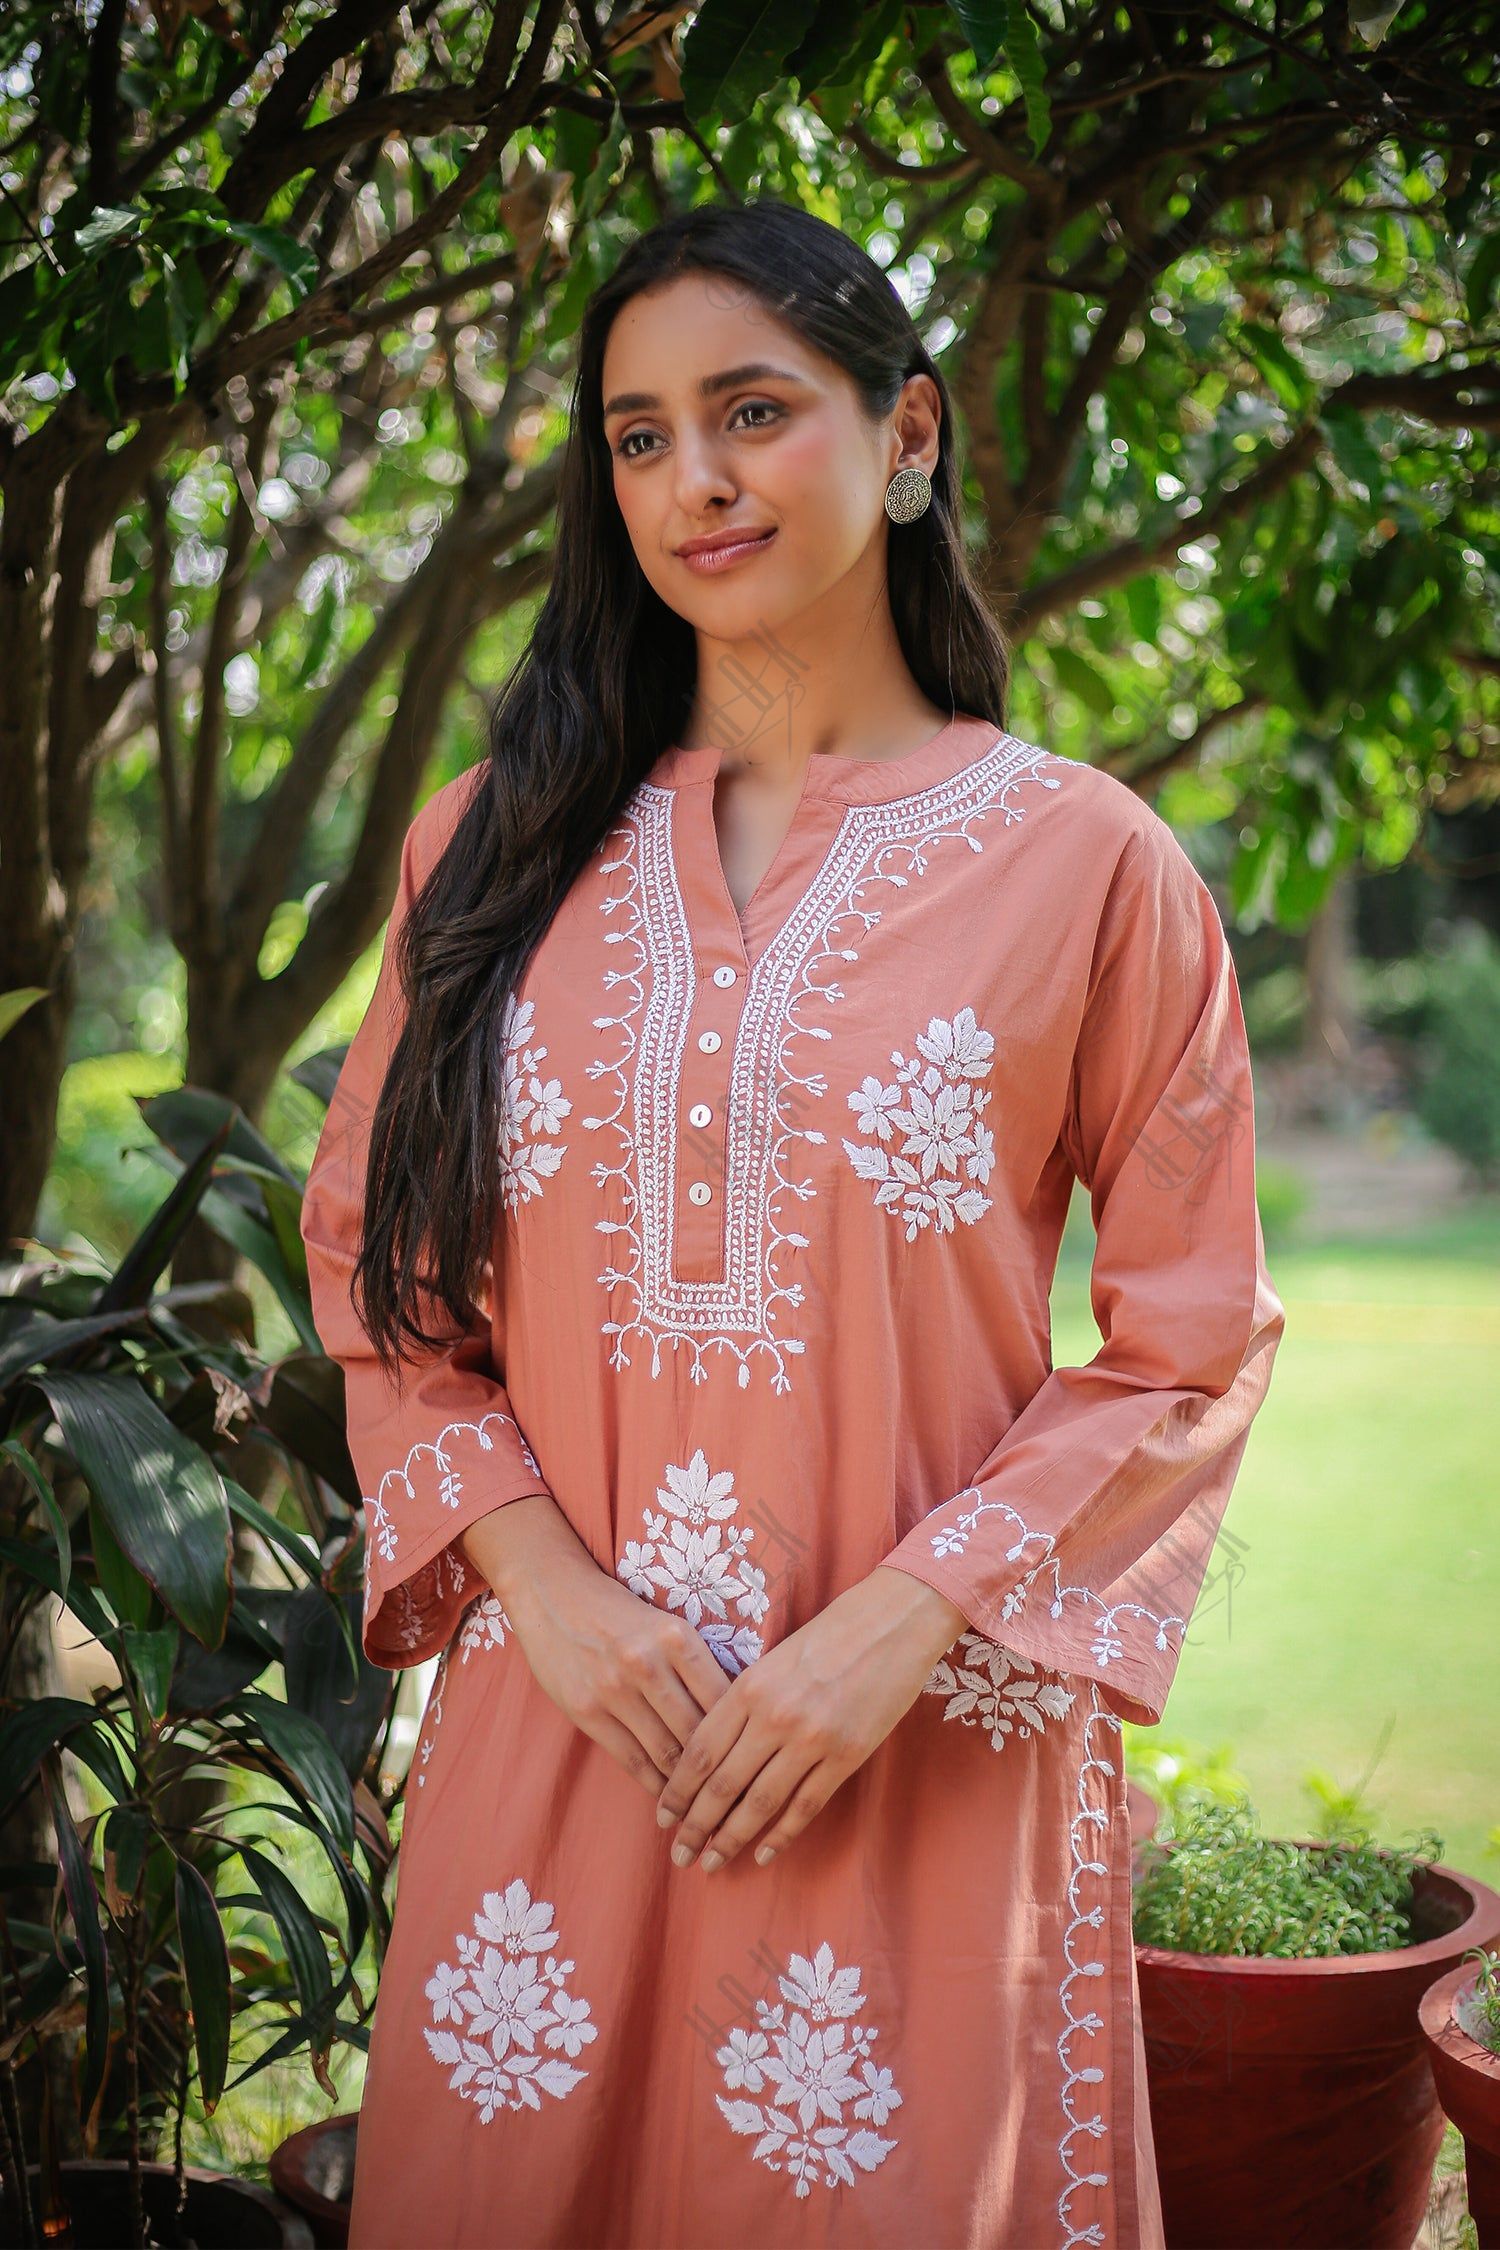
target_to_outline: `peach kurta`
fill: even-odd
[[[786,840],[741,918],[725,884],[712,809],[718,747],[666,750],[571,886],[507,1011],[503,1192],[489,1308],[394,1392],[348,1305],[365,1133],[400,1007],[390,959],[343,1068],[310,1179],[303,1223],[320,1335],[346,1372],[350,1444],[367,1499],[366,1652],[391,1668],[443,1653],[415,1755],[393,1930],[375,2014],[354,2187],[352,2250],[416,2244],[602,2250],[1033,2250],[1162,2242],[1135,1991],[1120,1719],[1157,1722],[1283,1324],[1255,1208],[1251,1082],[1237,981],[1214,901],[1169,828],[1119,781],[963,715],[900,760],[814,758]],[[733,1676],[877,1566],[910,1571],[954,1600],[968,1624],[889,1735],[770,1867],[675,1868],[651,1798],[538,1688],[501,1605],[455,1544],[468,1523],[535,1491],[550,1491],[595,1558],[639,1598],[683,1614]],[[1091,1295],[1104,1346],[1086,1367],[1051,1366],[1048,1293],[1074,1175],[1088,1186],[1097,1239]],[[445,844],[476,776],[440,789],[410,828],[392,930]]]

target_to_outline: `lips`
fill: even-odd
[[[691,544],[678,550],[680,559],[692,566],[700,568],[712,568],[757,551],[770,543],[775,534],[774,526],[763,530],[747,528],[744,532],[721,536],[710,542]]]

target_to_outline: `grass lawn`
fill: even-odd
[[[1370,1772],[1363,1797],[1378,1841],[1404,1844],[1424,1825],[1437,1828],[1447,1861],[1500,1886],[1500,1853],[1487,1841],[1500,1820],[1500,1479],[1500,1197],[1471,1203],[1459,1220],[1400,1237],[1268,1245],[1268,1264],[1288,1315],[1268,1397],[1254,1425],[1221,1535],[1219,1562],[1232,1562],[1190,1630],[1161,1728],[1127,1730],[1128,1742],[1207,1755],[1224,1747],[1268,1827],[1284,1834],[1312,1834],[1317,1810],[1303,1779],[1314,1770],[1350,1790]],[[1055,1361],[1080,1362],[1098,1347],[1086,1290],[1092,1234],[1076,1199],[1054,1301]]]

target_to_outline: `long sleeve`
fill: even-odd
[[[348,1443],[362,1489],[366,1532],[363,1644],[370,1661],[394,1670],[417,1664],[447,1644],[464,1605],[485,1583],[456,1542],[469,1525],[512,1499],[549,1490],[511,1408],[496,1350],[504,1313],[498,1304],[458,1331],[425,1299],[424,1325],[451,1329],[451,1337],[437,1353],[405,1362],[399,1387],[382,1369],[352,1303],[350,1288],[361,1232],[370,1124],[404,1007],[393,952],[401,924],[462,809],[465,774],[431,798],[408,830],[375,993],[344,1060],[310,1171],[301,1216],[316,1327],[325,1348],[344,1370]]]
[[[1285,1312],[1268,1276],[1256,1196],[1251,1068],[1236,973],[1213,897],[1169,828],[1152,812],[1125,842],[1102,905],[1059,1137],[1070,1166],[1089,1191],[1096,1236],[1090,1299],[1104,1344],[1088,1365],[1055,1367],[974,1472],[972,1482],[912,1527],[884,1559],[946,1594],[977,1631],[1044,1667],[1093,1677],[1119,1717],[1158,1724],[1255,1414],[1266,1394]]]

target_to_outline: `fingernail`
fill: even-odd
[[[673,1847],[671,1855],[674,1864],[681,1866],[686,1866],[690,1864],[694,1856],[692,1849],[684,1843],[679,1843]]]
[[[761,1865],[767,1864],[775,1855],[775,1847],[762,1846],[755,1853],[756,1862]]]
[[[659,1805],[656,1818],[660,1827],[667,1827],[673,1825],[679,1816],[671,1809],[664,1805]]]
[[[721,1855],[715,1851],[710,1850],[704,1853],[701,1863],[704,1873],[711,1872],[723,1863]]]

